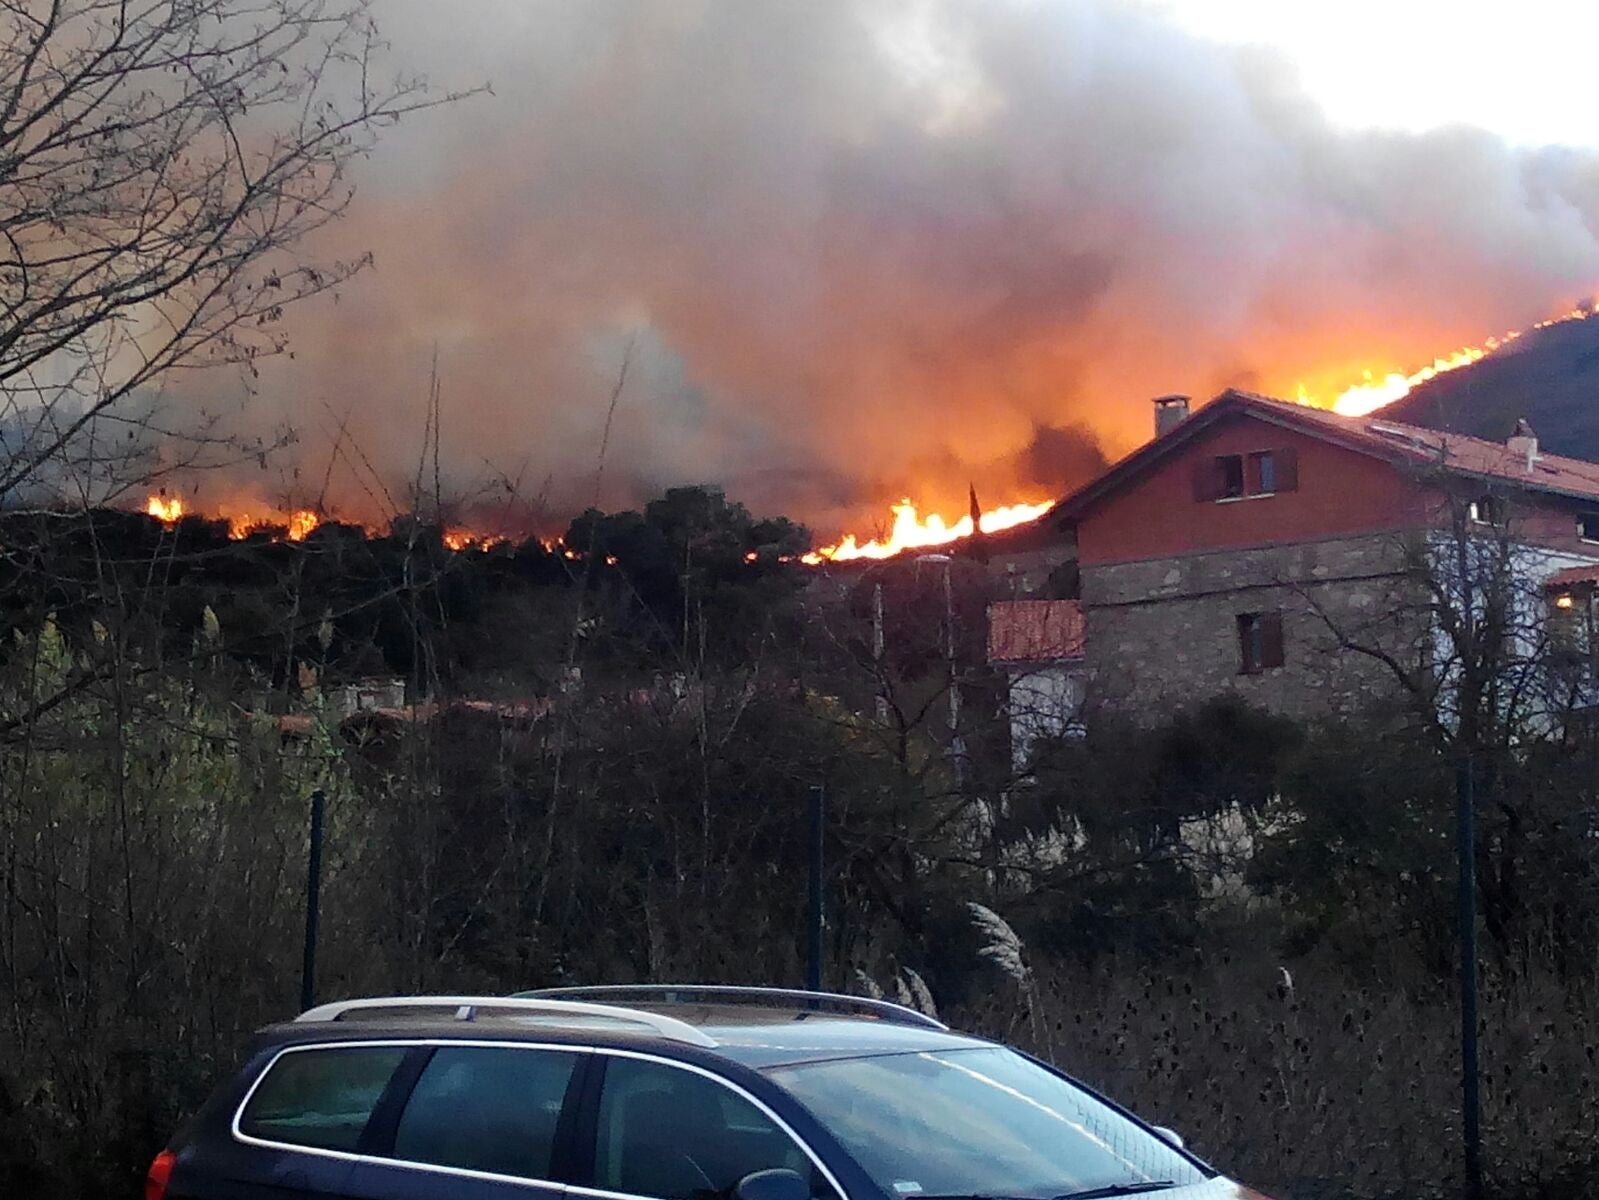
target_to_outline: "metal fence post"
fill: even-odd
[[[302,972],[301,1011],[307,1011],[315,1005],[315,979],[320,896],[325,798],[323,790],[319,788],[311,794],[310,832]]]
[[[812,788],[810,800],[809,877],[809,946],[807,970],[807,987],[813,991],[821,991],[823,947],[824,943],[823,872],[825,797],[824,788],[819,785]]]
[[[1460,1008],[1462,1125],[1466,1195],[1467,1200],[1481,1200],[1483,1193],[1483,1169],[1481,1155],[1479,1054],[1478,1037],[1478,971],[1476,933],[1475,804],[1475,760],[1469,748],[1457,766],[1458,910],[1460,953]]]

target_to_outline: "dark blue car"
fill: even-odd
[[[218,1090],[151,1168],[146,1200],[582,1200],[1091,1200],[1095,1197],[1160,1195],[1163,1200],[1232,1200],[1251,1195],[1185,1151],[1174,1135],[1152,1128],[1053,1070],[1007,1047],[954,1033],[933,1019],[888,1003],[819,994],[713,987],[573,989],[514,997],[406,997],[332,1003],[262,1032],[244,1070]]]

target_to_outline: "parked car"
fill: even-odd
[[[688,986],[565,990],[512,997],[400,997],[331,1003],[260,1033],[244,1068],[217,1091],[150,1167],[145,1200],[585,1200],[1072,1200],[1161,1194],[1161,1200],[1239,1200],[1252,1195],[1186,1151],[1176,1136],[1149,1125],[1043,1063],[999,1044],[952,1032],[936,1020],[886,1002],[814,993]]]

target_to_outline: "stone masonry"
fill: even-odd
[[[1427,649],[1417,587],[1405,567],[1416,558],[1404,535],[1397,532],[1085,567],[1081,579],[1094,705],[1140,717],[1227,692],[1287,715],[1304,718],[1364,712],[1397,696],[1393,671],[1369,655],[1344,648],[1343,641],[1379,647],[1410,665]],[[1254,674],[1242,673],[1237,616],[1264,611],[1282,614],[1283,664]],[[1183,697],[1172,696],[1173,681],[1181,681]]]

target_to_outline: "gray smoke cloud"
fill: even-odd
[[[609,396],[625,354],[631,357],[598,493],[606,505],[627,504],[675,483],[716,481],[758,510],[787,512],[831,533],[903,494],[958,515],[971,479],[986,504],[1056,494],[1146,436],[1149,397],[1162,392],[1333,385],[1365,365],[1410,365],[1588,294],[1599,279],[1599,160],[1568,150],[1520,151],[1471,128],[1407,135],[1336,131],[1272,54],[1203,42],[1136,4],[1096,0],[389,0],[377,9],[398,58],[449,86],[487,79],[495,92],[400,127],[362,169],[356,208],[318,250],[372,250],[376,266],[333,303],[293,315],[294,360],[269,363],[248,420],[301,424],[301,480],[319,478],[332,413],[345,414],[365,456],[398,484],[415,474],[435,348],[443,392],[441,468],[456,487],[503,471],[561,515],[590,503]],[[340,467],[333,498],[357,511],[369,502]]]

